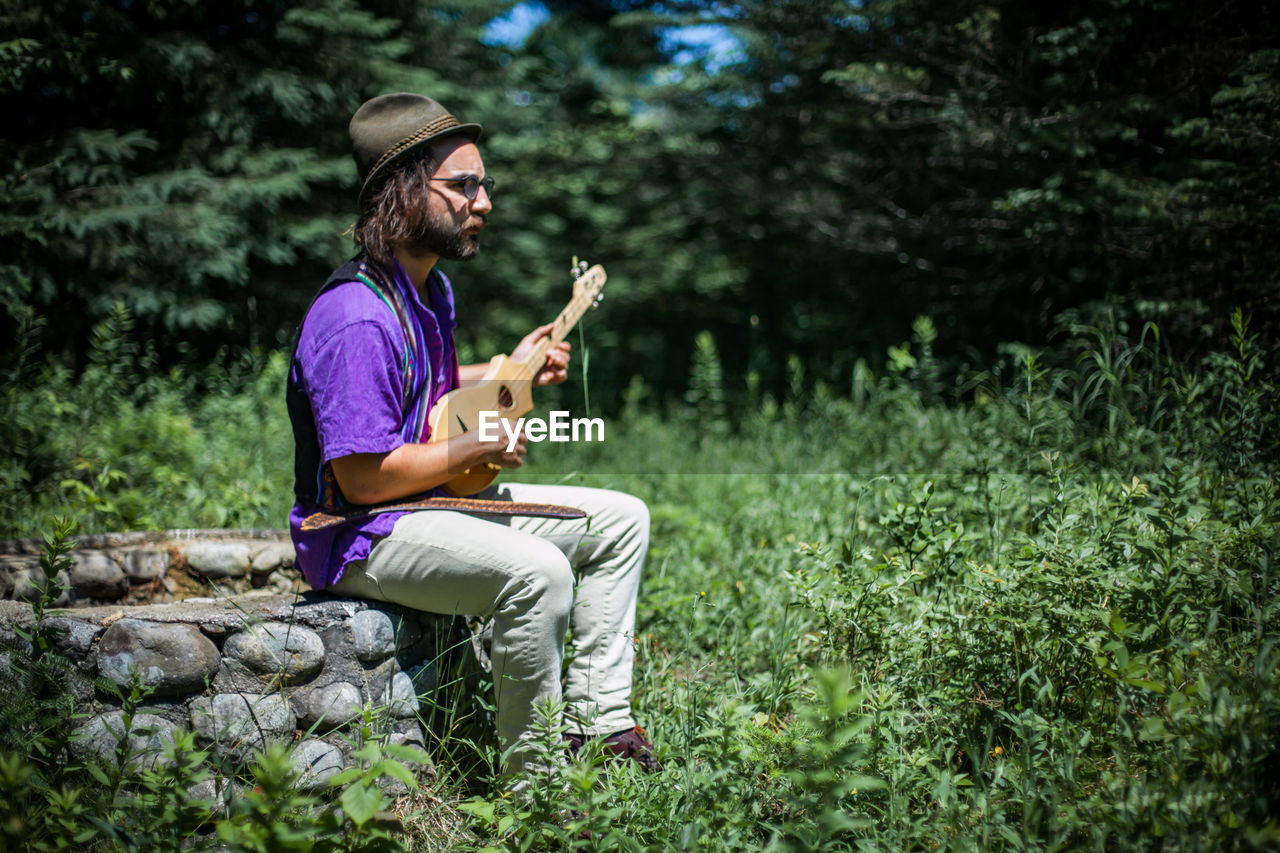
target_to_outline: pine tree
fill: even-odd
[[[41,4],[5,3],[0,92],[9,121],[2,147],[0,267],[6,305],[28,304],[52,319],[48,333],[71,355],[83,357],[89,329],[118,301],[128,306],[142,333],[168,360],[189,352],[207,358],[221,347],[275,346],[283,340],[324,272],[349,253],[355,176],[344,130],[358,104],[373,94],[419,82],[426,70],[403,63],[418,46],[405,33],[426,16],[420,4],[394,3],[375,12],[352,0],[309,0],[265,4],[249,0],[215,3],[60,0]],[[435,20],[434,35],[457,30],[452,20]]]

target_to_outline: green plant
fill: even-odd
[[[74,547],[74,541],[69,537],[75,526],[67,518],[57,518],[54,522],[52,533],[46,537],[39,556],[39,575],[27,581],[36,588],[38,594],[31,598],[33,621],[31,629],[14,626],[18,637],[30,644],[31,663],[39,662],[52,649],[53,639],[44,623],[45,613],[66,591],[61,578],[68,574],[74,563],[69,555]],[[23,590],[24,597],[29,591]]]
[[[786,796],[786,808],[794,818],[777,827],[779,849],[799,851],[853,849],[856,830],[864,830],[872,825],[866,807],[859,808],[857,800],[886,787],[885,781],[862,772],[870,763],[870,752],[866,732],[871,722],[870,718],[859,714],[864,699],[856,693],[850,673],[836,670],[816,673],[817,703],[802,709],[795,724],[804,733],[795,740],[783,766],[791,786]]]

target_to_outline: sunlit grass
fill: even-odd
[[[943,406],[922,390],[920,369],[871,382],[857,402],[817,393],[778,404],[767,398],[732,427],[689,408],[660,417],[639,410],[610,422],[604,444],[534,446],[528,466],[505,477],[622,489],[648,502],[654,526],[639,608],[634,706],[665,764],[660,773],[568,766],[538,790],[563,792],[559,810],[501,797],[487,775],[495,756],[483,737],[436,744],[442,762],[435,786],[402,809],[412,839],[431,834],[412,817],[448,822],[454,848],[535,849],[546,843],[597,849],[1264,849],[1280,840],[1274,822],[1280,669],[1276,653],[1280,490],[1275,479],[1276,389],[1261,378],[1246,329],[1239,326],[1233,356],[1210,360],[1199,375],[1153,372],[1133,352],[1130,376],[1099,377],[1095,361],[1053,367],[1023,353],[1006,388],[979,382],[959,405]],[[278,525],[288,498],[288,431],[274,394],[282,363],[274,358],[245,383],[192,398],[163,385],[112,414],[102,407],[92,436],[75,438],[88,468],[76,485],[16,502],[13,518],[37,519],[71,509],[93,530],[137,520],[158,526]],[[97,407],[89,391],[66,381],[71,406]],[[50,447],[74,445],[59,426]]]

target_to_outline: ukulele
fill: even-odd
[[[481,413],[496,413],[499,418],[516,419],[533,409],[531,394],[533,378],[545,361],[548,350],[561,342],[586,311],[597,304],[606,278],[604,268],[598,264],[588,268],[585,262],[578,264],[574,259],[574,296],[557,317],[550,333],[539,340],[530,354],[520,362],[498,354],[490,362],[482,379],[477,384],[451,391],[438,400],[427,417],[430,429],[429,442],[443,441],[480,427]],[[486,463],[468,469],[444,484],[444,490],[454,496],[461,497],[477,493],[491,483],[501,469],[496,463]]]

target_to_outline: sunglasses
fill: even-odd
[[[494,185],[494,178],[490,176],[480,178],[474,175],[458,178],[429,178],[428,181],[435,181],[444,182],[461,186],[462,193],[469,202],[474,201],[478,194],[479,188],[483,187],[487,195],[491,197]]]

